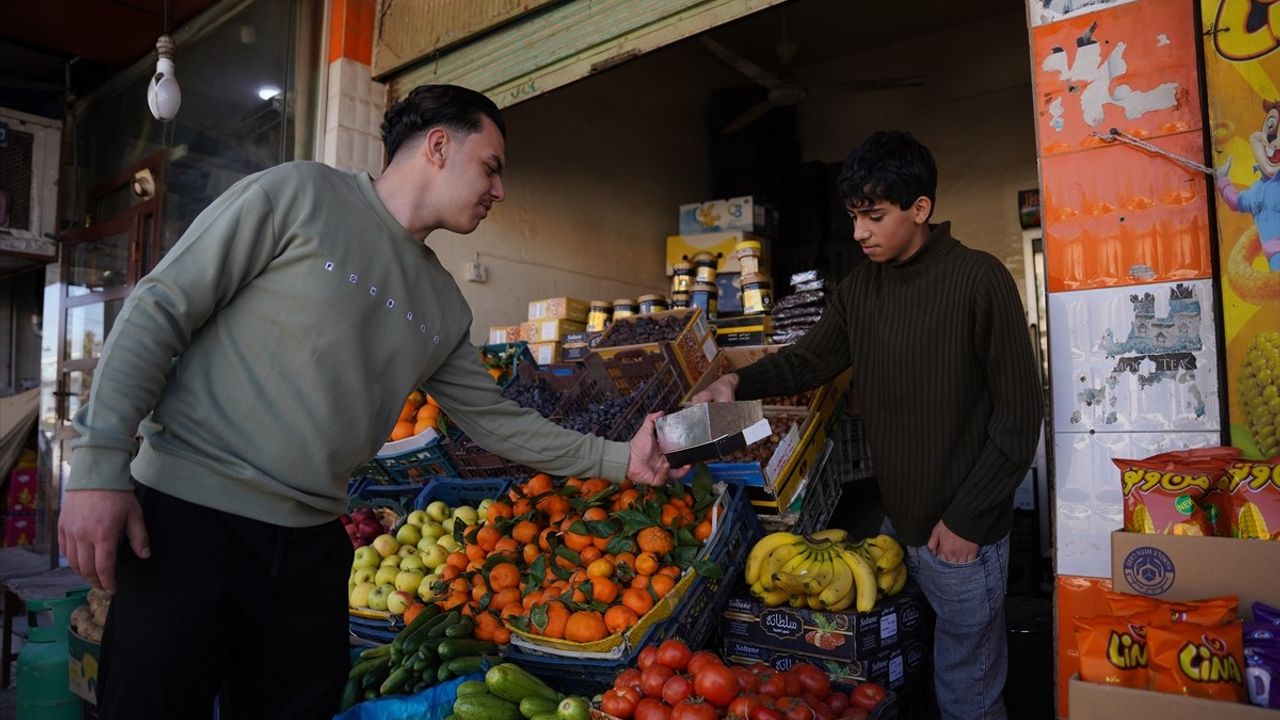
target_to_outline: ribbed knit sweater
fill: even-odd
[[[850,366],[864,409],[862,420],[887,515],[903,543],[925,545],[940,518],[957,535],[981,545],[997,541],[1010,531],[1013,495],[1032,462],[1044,416],[1041,383],[1018,291],[1007,269],[994,256],[965,247],[951,236],[949,222],[931,227],[930,237],[918,252],[902,263],[867,263],[855,268],[834,293],[819,323],[795,344],[739,371],[738,400],[798,392],[827,383]]]

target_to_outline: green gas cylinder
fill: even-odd
[[[28,638],[17,659],[17,720],[80,720],[83,713],[83,701],[69,690],[68,665],[68,631],[70,615],[79,606],[85,604],[85,593],[81,591],[62,598],[33,600],[27,602],[28,624]],[[52,623],[40,624],[40,613],[48,611],[52,614]]]

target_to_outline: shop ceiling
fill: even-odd
[[[165,0],[39,0],[0,3],[0,106],[58,117],[68,81],[72,84],[72,92],[87,90],[153,51],[156,39],[164,30]],[[215,4],[220,0],[168,0],[169,28],[174,30]],[[73,69],[68,79],[68,62]]]
[[[767,70],[778,69],[777,43],[784,36],[799,46],[793,65],[799,67],[892,44],[912,36],[931,33],[1024,9],[1026,0],[898,0],[894,2],[852,2],[841,0],[650,0],[639,7],[624,0],[570,0],[551,5],[486,30],[477,24],[467,39],[409,62],[387,51],[389,27],[378,26],[374,54],[374,72],[391,85],[392,96],[399,98],[418,83],[455,83],[481,90],[506,107],[575,82],[684,39],[704,33]],[[432,28],[429,16],[415,18],[425,31]],[[397,24],[415,19],[401,16]]]

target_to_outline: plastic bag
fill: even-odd
[[[463,682],[475,680],[484,681],[484,673],[475,673],[447,681],[412,695],[392,696],[359,703],[343,713],[335,716],[334,720],[404,720],[408,718],[415,720],[442,720],[452,714],[452,707],[457,698],[457,689]]]
[[[1139,533],[1207,536],[1213,534],[1213,525],[1201,503],[1210,489],[1217,487],[1219,479],[1239,454],[1236,448],[1208,448],[1165,453],[1140,460],[1115,458],[1112,462],[1120,469],[1124,504],[1125,531]]]
[[[1074,633],[1079,653],[1080,677],[1083,681],[1124,687],[1146,689],[1148,684],[1148,672],[1147,629],[1145,625],[1128,617],[1101,616],[1089,618],[1075,618],[1074,623]]]
[[[1230,496],[1229,526],[1231,537],[1270,540],[1280,540],[1280,456],[1267,461],[1238,461],[1228,469],[1225,479],[1225,490]]]
[[[1245,701],[1243,638],[1242,623],[1237,621],[1223,626],[1208,627],[1191,623],[1177,623],[1163,627],[1150,627],[1147,631],[1147,646],[1152,690],[1196,697],[1241,702]]]

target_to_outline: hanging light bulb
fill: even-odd
[[[181,92],[176,77],[173,59],[175,48],[172,38],[167,34],[159,37],[156,44],[158,56],[156,70],[148,86],[147,99],[150,111],[157,120],[168,122],[175,118],[181,103]]]

